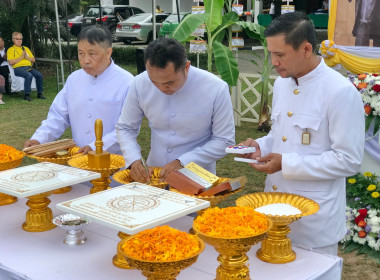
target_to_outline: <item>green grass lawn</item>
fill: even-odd
[[[0,143],[10,145],[20,150],[23,148],[23,143],[31,137],[36,129],[40,126],[41,122],[46,118],[50,105],[53,101],[57,93],[57,89],[55,73],[52,68],[40,69],[44,76],[44,94],[47,100],[41,100],[36,98],[36,92],[32,92],[31,96],[33,100],[32,102],[23,101],[23,92],[11,95],[4,95],[3,99],[6,104],[0,106],[0,114],[1,126]],[[226,206],[233,205],[237,197],[244,194],[263,190],[265,175],[254,171],[248,164],[234,161],[232,155],[228,155],[217,162],[217,175],[221,177],[226,177],[233,178],[245,175],[249,180],[244,190],[240,192],[220,203],[220,206]],[[257,124],[242,122],[241,126],[236,128],[236,143],[244,141],[247,137],[256,138],[265,134],[257,132]],[[146,158],[149,152],[150,146],[150,131],[147,120],[144,119],[138,141],[142,148],[143,156]],[[23,161],[23,165],[28,165],[36,162],[35,160],[25,157]],[[71,138],[71,132],[69,128],[60,138]],[[137,73],[135,67],[123,67],[135,75]]]

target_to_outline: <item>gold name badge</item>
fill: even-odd
[[[309,132],[305,131],[307,132],[303,132],[302,135],[302,144],[307,145],[311,144],[310,143],[310,140],[311,136]]]

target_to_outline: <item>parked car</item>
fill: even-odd
[[[101,6],[101,11],[102,17],[100,20],[100,9],[99,5],[93,5],[88,7],[88,8],[84,15],[82,22],[82,26],[85,26],[97,24],[101,24],[105,26],[110,30],[113,35],[113,39],[116,41],[117,39],[115,35],[117,23],[128,18],[133,15],[145,12],[139,8],[131,6],[125,5],[107,5]]]
[[[80,31],[81,31],[83,16],[83,14],[73,14],[67,16],[67,20],[66,18],[61,19],[60,21],[63,26],[65,26],[67,21],[68,27],[68,31],[69,29],[70,33],[76,37],[77,37]]]
[[[178,14],[171,14],[165,19],[161,25],[161,27],[159,33],[159,37],[166,37],[174,31],[174,30],[178,25]],[[180,16],[180,20],[182,21],[184,17],[192,13],[188,12],[184,12],[179,14]]]
[[[132,16],[126,20],[121,22],[117,26],[116,37],[122,40],[125,44],[129,44],[133,41],[144,41],[148,43],[153,40],[153,17],[152,13],[143,13]],[[158,35],[161,24],[168,16],[168,14],[159,13],[161,14],[156,14],[156,31]]]

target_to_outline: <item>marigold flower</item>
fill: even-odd
[[[157,261],[161,262],[166,261],[175,261],[184,259],[192,256],[199,252],[200,248],[198,239],[193,235],[177,230],[166,225],[142,231],[135,235],[126,242],[124,243],[122,248],[127,255],[136,259],[148,261]]]
[[[23,153],[15,149],[14,147],[3,144],[0,144],[0,163],[3,163],[12,161],[17,160],[23,157]]]
[[[358,232],[358,236],[362,238],[365,238],[367,234],[363,229],[362,231]]]
[[[356,179],[352,178],[348,180],[348,183],[353,184],[357,183],[356,182]]]
[[[364,106],[364,110],[366,115],[369,115],[370,114],[372,110],[371,106],[367,104],[367,105]]]
[[[363,83],[359,83],[358,86],[359,91],[361,89],[365,89],[367,87],[367,83],[361,82]]]
[[[367,188],[368,191],[372,191],[376,189],[376,185],[371,184],[371,186],[370,184]]]
[[[358,226],[360,227],[364,227],[368,224],[364,221],[364,219],[360,221],[359,220]]]
[[[380,196],[379,192],[374,192],[370,195],[374,198],[378,198]]]
[[[366,74],[361,74],[359,75],[358,76],[359,81],[360,80],[364,80],[367,76]]]
[[[239,206],[235,207],[220,208],[216,207],[207,209],[202,215],[197,217],[194,224],[200,232],[210,236],[224,238],[238,238],[252,236],[266,232],[269,226],[268,219],[265,215],[255,211],[250,207],[243,207]]]
[[[364,172],[363,175],[367,177],[372,177],[373,176],[371,172]]]

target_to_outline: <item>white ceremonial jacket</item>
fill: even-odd
[[[277,186],[277,191],[298,194],[314,200],[319,204],[320,210],[316,214],[302,218],[291,224],[291,232],[289,236],[294,244],[298,244],[309,248],[322,247],[334,244],[343,238],[346,233],[346,227],[345,210],[346,206],[345,177],[358,173],[363,158],[364,144],[364,114],[363,105],[360,95],[356,89],[344,76],[326,66],[322,58],[320,63],[313,71],[298,79],[298,86],[293,78],[278,78],[275,83],[272,111],[272,129],[268,135],[257,140],[261,150],[262,156],[272,153],[282,154],[282,170],[266,177],[265,192],[273,191]],[[302,132],[310,132],[310,144],[301,144]]]
[[[115,130],[115,125],[118,119],[125,99],[131,83],[134,78],[129,72],[119,67],[112,61],[110,66],[101,74],[96,77],[88,74],[82,69],[73,72],[68,78],[62,90],[58,93],[51,106],[47,117],[31,138],[37,140],[41,143],[53,141],[60,137],[67,128],[71,126],[72,134],[73,139],[79,147],[88,145],[95,151],[95,131],[94,127],[96,119],[101,119],[103,123],[103,136],[102,140],[104,144],[103,149],[111,153],[117,154],[121,154]]]
[[[151,131],[151,150],[146,163],[150,166],[157,166],[161,167],[178,158],[184,165],[193,162],[214,173],[216,172],[215,161],[225,156],[225,148],[234,144],[235,131],[232,105],[228,85],[223,81],[211,73],[194,67],[190,67],[187,80],[180,90],[171,95],[164,94],[151,82],[146,71],[136,77],[129,92],[119,120],[116,126],[119,141],[126,163],[127,167],[141,158],[141,149],[136,140],[143,117],[147,117]]]

